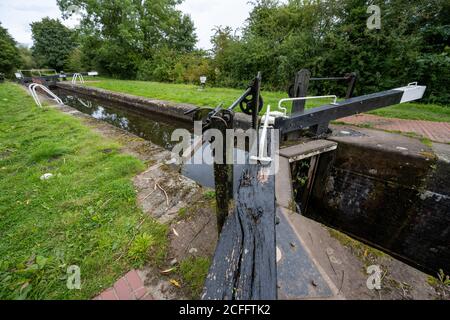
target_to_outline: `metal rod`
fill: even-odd
[[[334,98],[334,100],[333,104],[336,104],[337,102],[337,96],[335,95],[328,95],[326,96],[311,96],[307,97],[289,98],[281,99],[279,102],[278,107],[279,109],[283,109],[286,110],[286,109],[282,107],[282,103],[292,101],[308,100],[313,99],[321,99],[330,98]]]
[[[230,107],[227,109],[231,111],[231,110],[235,109],[237,105],[241,103],[246,96],[251,93],[252,89],[250,86],[236,101],[232,103]]]
[[[351,78],[349,77],[326,77],[324,78],[310,78],[311,81],[327,81],[325,80],[333,81],[348,80]]]

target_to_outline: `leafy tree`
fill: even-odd
[[[83,52],[94,42],[98,45],[95,51],[88,53],[101,69],[114,76],[125,78],[131,78],[136,76],[142,62],[160,58],[160,51],[169,50],[174,50],[179,54],[193,51],[196,41],[192,19],[175,8],[182,1],[176,0],[125,0],[121,1],[107,0],[57,0],[58,4],[65,17],[69,16],[68,8],[73,5],[78,6],[84,14],[81,24],[80,32]]]
[[[36,68],[37,66],[33,56],[32,53],[31,49],[26,46],[22,45],[18,45],[18,48],[21,60],[20,69],[27,70]]]
[[[34,43],[32,48],[33,54],[39,66],[44,67],[52,68],[59,71],[65,68],[69,55],[76,46],[76,42],[75,33],[66,27],[57,19],[44,18],[41,21],[32,23],[31,25],[33,41]]]
[[[265,89],[285,89],[293,80],[295,72],[306,67],[316,76],[334,76],[356,71],[358,75],[356,94],[364,94],[403,85],[412,81],[418,81],[428,86],[426,99],[438,103],[450,103],[450,90],[447,84],[450,68],[450,2],[446,0],[411,1],[407,0],[252,0],[253,7],[239,37],[230,27],[217,27],[211,40],[213,47],[210,54],[194,50],[196,39],[192,20],[175,8],[182,0],[57,0],[66,18],[70,13],[66,11],[71,4],[79,6],[83,15],[80,33],[80,52],[73,53],[70,60],[119,78],[136,78],[157,81],[196,82],[199,75],[204,74],[217,85],[242,87],[259,71],[263,72]],[[344,95],[345,86],[334,82],[313,82],[311,86],[311,93],[329,93]],[[369,16],[366,9],[372,4],[380,5],[382,12],[382,30],[369,30],[366,23]]]
[[[0,25],[0,73],[4,73],[5,75],[9,76],[13,73],[15,68],[19,67],[21,61],[18,48],[16,47],[16,43],[14,39],[10,35],[6,29]]]
[[[67,66],[66,71],[73,72],[79,72],[86,71],[85,69],[84,71],[83,58],[83,53],[80,48],[75,48],[70,54],[67,61],[66,68]]]
[[[217,79],[219,84],[236,86],[253,77],[258,70],[263,71],[264,85],[269,88],[284,89],[293,79],[295,72],[302,68],[308,68],[315,76],[333,76],[355,71],[358,75],[357,94],[364,94],[407,84],[413,80],[428,85],[427,97],[434,102],[449,103],[449,88],[446,84],[450,70],[449,60],[450,14],[450,3],[446,0],[412,1],[404,0],[387,0],[375,2],[382,10],[382,30],[371,30],[367,29],[368,7],[375,1],[369,0],[290,0],[283,2],[272,0],[255,0],[241,38],[233,37],[232,30],[225,28],[218,29],[212,40],[214,57],[213,65],[217,71]],[[311,83],[311,93],[336,93],[342,95],[346,89],[341,83]]]

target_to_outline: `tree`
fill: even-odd
[[[370,0],[290,0],[286,1],[268,0],[254,0],[252,9],[244,27],[242,37],[238,38],[232,35],[232,30],[219,28],[212,39],[214,57],[213,63],[217,71],[219,83],[223,85],[240,86],[242,82],[252,78],[257,71],[262,71],[266,88],[285,90],[288,83],[292,82],[296,71],[303,68],[309,68],[314,76],[336,76],[355,71],[358,75],[357,94],[365,94],[404,85],[412,81],[417,81],[428,86],[426,98],[434,102],[449,103],[450,92],[447,81],[450,70],[450,2],[446,0],[410,1],[406,0],[383,0],[375,3],[381,7],[382,17],[382,30],[371,30],[367,29],[368,7],[375,2]],[[330,93],[341,95],[345,94],[345,86],[336,82],[311,82],[310,93],[323,94]]]
[[[57,19],[44,18],[40,21],[31,24],[33,43],[32,52],[33,50],[33,55],[40,67],[46,67],[54,69],[58,71],[63,70],[66,65],[69,56],[77,45],[75,35],[75,33],[66,27]]]
[[[28,70],[36,68],[37,66],[32,54],[32,51],[27,46],[23,45],[18,45],[18,48],[20,55],[21,60],[20,69]]]
[[[17,49],[15,40],[11,37],[7,30],[8,29],[3,28],[0,23],[0,73],[3,73],[8,76],[11,76],[15,69],[20,65],[21,61],[18,48]]]
[[[194,32],[194,25],[191,19],[175,8],[181,0],[125,0],[121,1],[107,0],[57,0],[64,17],[70,16],[69,8],[74,5],[79,7],[84,14],[80,30],[82,49],[85,55],[89,55],[97,63],[99,68],[114,76],[125,78],[132,78],[136,76],[137,72],[141,64],[150,65],[152,59],[161,59],[160,51],[173,50],[179,54],[184,54],[193,50],[196,42],[196,36]],[[85,51],[93,42],[98,44],[94,53]]]

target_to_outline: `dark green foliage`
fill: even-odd
[[[72,51],[76,46],[76,40],[74,32],[67,28],[57,19],[44,18],[41,21],[32,23],[31,25],[33,41],[33,54],[39,66],[51,68],[60,71],[66,66],[67,60]]]
[[[24,70],[28,70],[37,68],[37,66],[31,50],[27,47],[19,44],[18,48],[21,60],[20,69]]]
[[[375,2],[371,0],[291,0],[280,2],[276,0],[254,0],[253,8],[239,36],[230,27],[217,27],[211,40],[213,47],[211,52],[194,50],[196,39],[192,20],[175,8],[180,0],[124,1],[100,0],[58,0],[58,4],[66,17],[69,5],[78,5],[84,14],[78,36],[79,48],[57,56],[61,60],[39,63],[52,67],[65,65],[71,71],[94,69],[116,78],[183,83],[196,83],[201,75],[208,76],[208,84],[230,87],[243,87],[259,71],[263,72],[265,89],[285,91],[294,78],[295,72],[303,68],[309,68],[314,76],[341,76],[349,72],[357,72],[358,80],[355,94],[364,94],[397,87],[415,81],[428,86],[425,101],[442,104],[450,104],[450,91],[447,83],[450,71],[450,4],[448,0],[411,1],[405,0],[383,0]],[[311,83],[310,94],[345,94],[345,85],[332,82]],[[372,3],[381,6],[382,26],[380,30],[367,29],[368,8]],[[54,47],[45,45],[45,55],[40,53],[40,45],[35,45],[35,57],[55,57]],[[58,33],[49,32],[48,37],[59,43]]]
[[[67,9],[72,5],[76,5],[83,9],[85,14],[81,24],[80,37],[81,47],[84,57],[84,64],[97,69],[103,73],[119,78],[130,79],[138,78],[165,81],[170,81],[170,70],[164,70],[174,66],[176,62],[173,52],[177,55],[183,54],[193,51],[196,41],[192,19],[174,7],[181,1],[175,0],[153,0],[142,1],[126,0],[122,1],[102,0],[58,0],[57,2],[64,14],[68,16]],[[168,57],[164,53],[169,53]]]
[[[19,51],[16,47],[16,43],[5,28],[3,28],[0,23],[0,72],[10,77],[15,70],[21,63],[20,54],[19,56]]]
[[[282,90],[293,80],[295,72],[302,68],[309,68],[314,76],[336,76],[355,71],[359,77],[356,94],[364,94],[405,85],[413,80],[428,85],[427,100],[438,103],[449,103],[448,75],[450,71],[449,56],[450,15],[449,2],[444,0],[418,1],[395,0],[391,1],[376,1],[382,11],[382,30],[369,30],[366,24],[368,16],[367,9],[374,1],[356,0],[347,0],[307,1],[291,0],[284,4],[271,0],[258,0],[247,21],[246,27],[241,38],[236,38],[230,28],[218,28],[212,42],[214,47],[214,67],[218,70],[217,83],[221,85],[238,86],[253,76],[259,69],[264,73],[264,85],[270,88]],[[344,86],[333,83],[320,83],[311,87],[311,93],[337,93],[342,96],[345,91]]]
[[[212,72],[211,64],[211,59],[205,56],[205,52],[201,51],[193,51],[188,53],[180,54],[166,47],[160,50],[150,59],[142,61],[138,68],[137,79],[139,80],[165,82],[188,83],[198,83],[200,76],[207,76],[209,81],[213,81],[214,74]]]

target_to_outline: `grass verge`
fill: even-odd
[[[144,164],[134,157],[120,153],[120,145],[95,134],[78,120],[56,110],[36,108],[32,99],[17,85],[9,83],[0,84],[0,191],[0,299],[90,299],[112,284],[124,273],[133,267],[139,267],[150,259],[156,264],[164,258],[167,241],[167,227],[156,222],[143,213],[137,206],[136,193],[130,179],[144,168]],[[81,271],[81,290],[71,290],[67,289],[68,267],[74,265],[79,266]],[[47,172],[54,176],[48,180],[39,179]]]

